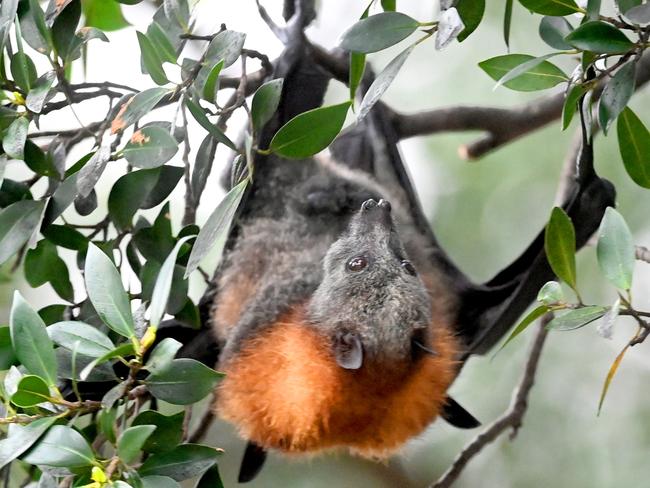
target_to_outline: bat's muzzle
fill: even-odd
[[[359,216],[359,222],[365,227],[372,227],[379,225],[387,229],[391,229],[393,224],[391,214],[391,205],[388,201],[381,199],[378,202],[373,199],[370,199],[363,202],[360,209]]]

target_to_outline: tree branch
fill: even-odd
[[[552,95],[540,98],[524,105],[510,109],[494,107],[459,106],[436,109],[413,114],[402,114],[395,112],[393,116],[393,124],[401,139],[420,135],[451,131],[482,130],[488,133],[485,136],[459,149],[460,156],[466,159],[476,159],[497,148],[544,126],[560,117],[564,101],[564,93],[557,93]],[[646,53],[637,63],[636,80],[636,90],[650,81],[650,53]],[[600,88],[596,93],[596,98],[602,90],[602,82]]]
[[[448,470],[433,484],[430,488],[447,488],[455,482],[468,463],[486,446],[491,443],[505,431],[511,428],[510,440],[514,438],[522,424],[523,418],[527,409],[529,394],[533,386],[536,373],[544,343],[547,335],[546,325],[553,315],[548,314],[543,317],[534,340],[528,357],[523,375],[515,392],[510,406],[506,412],[489,426],[486,430],[475,438],[462,450]]]

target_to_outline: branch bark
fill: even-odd
[[[528,357],[523,375],[515,392],[510,406],[507,411],[491,424],[487,429],[472,440],[460,453],[446,472],[433,484],[431,488],[448,488],[455,482],[469,462],[486,446],[492,442],[508,429],[512,429],[510,439],[514,438],[522,424],[523,418],[527,409],[529,394],[533,386],[541,354],[547,335],[546,324],[550,321],[551,313],[543,317],[534,340]]]
[[[460,147],[459,152],[464,159],[475,159],[520,137],[541,128],[560,117],[564,101],[564,92],[559,92],[511,109],[495,107],[459,106],[436,109],[413,114],[402,114],[394,112],[393,123],[401,139],[421,135],[452,131],[483,130],[487,134],[469,144]],[[650,53],[646,53],[637,63],[636,82],[636,90],[650,81]],[[596,98],[602,89],[602,85],[596,93]]]

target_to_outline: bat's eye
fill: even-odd
[[[363,256],[359,256],[350,259],[347,263],[347,269],[351,271],[356,272],[361,271],[367,267],[368,263],[367,259]]]
[[[406,272],[411,275],[414,276],[417,274],[415,269],[410,261],[406,260],[401,260],[401,265]]]

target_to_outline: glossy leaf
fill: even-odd
[[[52,86],[53,83],[56,78],[56,73],[53,71],[49,71],[35,81],[34,85],[31,90],[30,90],[26,99],[26,107],[31,111],[35,113],[40,113]]]
[[[111,125],[112,133],[116,133],[128,127],[145,115],[149,113],[170,91],[164,88],[152,88],[143,91],[137,94],[124,103]]]
[[[581,84],[571,85],[568,91],[564,102],[562,114],[562,129],[565,130],[570,124],[575,114],[579,107],[579,101],[583,95],[587,92],[587,88]]]
[[[159,399],[175,405],[186,405],[194,403],[204,398],[213,390],[222,374],[193,359],[174,359],[168,367],[149,376],[145,381],[151,394]]]
[[[197,203],[202,194],[212,169],[215,156],[217,143],[211,134],[207,134],[201,143],[197,152],[194,166],[191,178],[191,184],[192,194]]]
[[[141,450],[146,441],[156,429],[156,425],[138,425],[130,427],[123,431],[117,441],[117,452],[121,460],[126,463],[129,464],[136,459],[141,452]]]
[[[145,366],[146,370],[153,374],[162,371],[168,367],[171,363],[179,349],[182,347],[182,344],[176,340],[170,337],[169,337],[162,340],[155,348],[152,352]]]
[[[438,28],[435,39],[435,47],[438,51],[444,48],[460,35],[460,33],[465,30],[465,25],[462,20],[457,9],[453,7],[443,11],[438,22]]]
[[[44,417],[36,420],[24,426],[15,424],[10,426],[8,436],[0,440],[0,468],[5,466],[29,449],[57,419],[54,417]]]
[[[509,52],[510,42],[510,34],[512,18],[512,14],[513,4],[514,0],[506,0],[505,7],[503,26],[503,31],[504,41]]]
[[[535,13],[551,16],[563,16],[572,14],[580,11],[580,9],[574,0],[519,0],[520,4]]]
[[[83,0],[82,3],[86,26],[92,26],[107,32],[122,29],[130,25],[123,16],[119,3],[114,0]]]
[[[0,326],[0,371],[4,371],[8,370],[11,366],[17,362],[17,359],[15,355],[11,341],[10,332],[10,328],[7,326]]]
[[[209,44],[205,56],[207,62],[212,66],[223,59],[223,67],[226,68],[232,65],[239,57],[246,38],[246,34],[239,32],[229,30],[225,30],[218,33]]]
[[[508,344],[525,330],[536,320],[544,315],[549,309],[545,305],[541,305],[536,308],[529,313],[515,328],[501,347],[497,352],[497,353],[504,348]]]
[[[178,149],[178,145],[175,140],[168,131],[160,127],[154,126],[148,126],[139,130],[134,133],[122,152],[124,156],[131,165],[142,168],[148,169],[161,166],[171,159],[176,153]]]
[[[181,481],[200,475],[216,463],[216,458],[219,453],[216,449],[206,446],[194,444],[183,444],[176,447],[174,450],[164,453],[155,454],[149,457],[138,471],[141,476],[149,476],[154,475],[167,476],[177,481]]]
[[[210,121],[201,107],[191,99],[186,98],[185,103],[190,112],[197,122],[213,136],[216,140],[225,145],[234,151],[238,151],[236,145],[214,124]]]
[[[132,356],[134,353],[134,348],[133,343],[125,343],[118,346],[114,349],[88,363],[79,373],[79,377],[82,381],[86,381],[94,368],[114,358]]]
[[[576,241],[574,227],[568,215],[560,207],[555,207],[552,212],[545,234],[545,246],[546,256],[553,272],[575,290],[576,286],[576,268],[575,263]]]
[[[554,281],[549,281],[542,287],[538,293],[537,297],[537,301],[544,305],[549,306],[554,305],[564,300],[564,295],[561,286],[558,282]]]
[[[3,149],[8,156],[15,159],[24,159],[24,149],[30,121],[27,117],[22,116],[15,119],[8,128],[3,140],[2,141]]]
[[[500,86],[525,74],[531,74],[536,72],[537,67],[548,59],[561,53],[551,53],[539,57],[533,58],[520,64],[511,70],[498,80],[495,89]]]
[[[176,414],[168,416],[153,410],[147,410],[140,413],[134,420],[132,425],[156,425],[156,430],[148,438],[142,448],[143,451],[150,453],[159,453],[173,450],[182,441],[184,412],[180,412]]]
[[[160,59],[164,62],[176,63],[177,59],[176,51],[168,36],[159,24],[154,21],[149,26],[146,34],[156,50]]]
[[[558,313],[554,319],[547,325],[547,329],[565,331],[578,329],[602,317],[609,310],[605,307],[599,306],[588,306],[570,310],[564,313]]]
[[[650,132],[643,123],[629,107],[626,107],[618,117],[617,126],[618,143],[620,152],[626,171],[635,183],[644,188],[650,188]]]
[[[74,302],[74,291],[70,281],[68,269],[64,260],[60,258],[55,245],[45,239],[38,242],[36,247],[31,249],[27,252],[24,264],[25,277],[30,285],[34,288],[41,286],[49,282],[59,296],[69,302]]]
[[[156,84],[163,85],[170,83],[162,67],[162,61],[153,45],[146,35],[140,32],[137,32],[138,41],[142,55],[142,60],[148,73]]]
[[[573,28],[569,22],[564,17],[559,17],[545,16],[541,21],[539,27],[539,35],[544,42],[554,49],[563,50],[567,50],[572,49],[572,46],[565,41],[564,38],[572,32]]]
[[[646,3],[645,4],[636,6],[630,9],[625,12],[625,16],[631,21],[636,24],[646,24],[650,23],[650,4]]]
[[[11,402],[16,405],[23,408],[32,407],[50,400],[50,395],[48,386],[42,378],[34,375],[27,375],[22,377],[18,385],[18,389],[11,397]]]
[[[303,159],[320,152],[328,146],[340,132],[351,104],[349,101],[341,104],[316,108],[300,114],[291,119],[277,131],[270,143],[270,150],[284,157],[292,159]]]
[[[84,197],[88,196],[94,188],[104,171],[111,156],[110,147],[106,146],[101,146],[91,157],[87,163],[77,172],[76,185],[78,194]]]
[[[618,318],[620,311],[621,299],[617,297],[617,299],[612,306],[603,317],[600,323],[597,328],[597,331],[600,336],[607,339],[611,339],[613,327],[615,323]]]
[[[75,350],[80,354],[95,358],[104,355],[116,348],[113,342],[102,332],[95,327],[82,322],[74,321],[62,321],[51,325],[47,329],[48,335],[54,343],[71,351]]]
[[[343,33],[340,43],[341,47],[349,51],[368,53],[376,52],[387,48],[394,45],[408,37],[419,27],[419,22],[407,15],[397,12],[383,12],[360,20]]]
[[[10,69],[16,84],[26,92],[30,91],[37,78],[37,72],[34,63],[28,55],[22,52],[16,52],[11,58]]]
[[[564,72],[556,66],[549,62],[542,59],[538,64],[539,59],[529,55],[519,54],[509,54],[488,59],[479,63],[479,66],[491,77],[496,81],[500,80],[513,70],[526,63],[535,64],[530,69],[526,64],[526,70],[515,78],[502,84],[508,88],[519,91],[536,91],[551,88],[559,83],[567,81],[568,78]]]
[[[263,84],[254,94],[251,106],[251,115],[254,129],[260,131],[264,126],[273,116],[277,110],[282,92],[283,79],[274,79]]]
[[[579,49],[596,53],[605,53],[610,54],[623,53],[633,48],[634,44],[618,29],[612,25],[608,23],[600,21],[591,21],[583,24],[578,27],[564,39],[572,46]]]
[[[146,476],[141,478],[142,488],[181,488],[181,486],[178,482],[171,478],[166,476],[150,475],[152,476]]]
[[[119,272],[106,254],[93,244],[90,244],[87,252],[84,273],[88,296],[99,316],[106,325],[119,334],[125,337],[130,338],[135,336],[134,324],[128,297],[124,289]]]
[[[11,204],[0,211],[0,264],[4,263],[20,250],[20,249],[30,238],[39,226],[43,211],[44,203],[39,201],[27,200],[22,200]]]
[[[352,52],[350,54],[349,83],[350,100],[354,100],[358,88],[365,72],[366,62],[366,55],[362,53]]]
[[[108,200],[108,207],[109,215],[118,228],[123,229],[130,228],[133,216],[139,208],[145,208],[149,198],[157,186],[161,173],[161,168],[155,168],[130,172],[118,179],[111,189]]]
[[[598,234],[597,255],[600,268],[607,279],[619,289],[627,290],[631,289],[635,258],[635,247],[631,233],[623,217],[613,207],[608,207],[601,223]]]
[[[149,310],[150,316],[150,325],[157,327],[164,314],[170,294],[175,266],[178,254],[182,246],[189,240],[195,238],[195,236],[188,236],[179,240],[163,264],[158,275],[153,292]]]
[[[223,60],[221,60],[212,67],[209,72],[206,78],[202,91],[204,99],[213,104],[216,100],[216,96],[218,89],[218,82],[220,74],[224,64]]]
[[[28,372],[46,380],[49,385],[55,385],[57,380],[57,363],[52,342],[47,335],[45,323],[22,297],[18,291],[15,291],[10,317],[10,326],[11,338],[15,354],[19,361]]]
[[[598,111],[599,123],[604,133],[607,134],[608,130],[614,119],[616,119],[626,106],[634,92],[635,86],[635,62],[631,61],[626,63],[620,68],[606,85],[601,95],[599,102]]]
[[[483,18],[485,10],[485,0],[459,0],[455,5],[456,8],[464,26],[464,29],[459,34],[457,38],[459,42],[463,42],[469,35],[473,33],[480,24]]]
[[[90,446],[80,433],[69,427],[61,425],[53,425],[45,434],[26,454],[21,457],[24,462],[34,465],[43,465],[57,467],[74,468],[88,466],[92,465],[95,461],[94,455]]]

